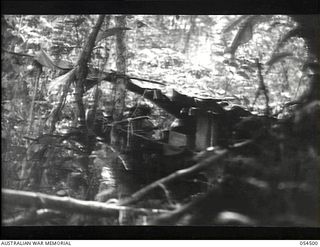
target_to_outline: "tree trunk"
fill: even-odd
[[[190,18],[190,28],[185,39],[185,43],[183,51],[184,54],[186,54],[189,48],[190,38],[191,40],[191,35],[193,34],[195,27],[196,23],[195,21],[197,17],[197,15],[192,15]]]
[[[125,103],[126,87],[126,83],[125,79],[121,78],[118,78],[114,89],[115,91],[114,99],[113,120],[117,121],[121,119],[123,114]],[[126,52],[125,35],[125,31],[121,31],[123,32],[119,32],[116,36],[116,50],[117,58],[116,63],[117,71],[121,73],[125,73],[126,71]],[[125,27],[126,23],[126,17],[124,16],[117,16],[116,19],[116,26],[119,27]]]
[[[96,38],[99,31],[104,20],[105,15],[100,15],[93,29],[88,38],[86,45],[85,45],[83,50],[77,63],[79,67],[75,91],[75,99],[77,103],[78,111],[77,118],[78,116],[79,122],[80,128],[82,128],[86,133],[85,112],[84,106],[82,98],[84,91],[84,85],[88,72],[87,63],[89,62],[93,48],[94,47]]]
[[[91,142],[89,139],[88,130],[85,119],[85,110],[83,102],[84,85],[88,74],[88,69],[87,65],[90,60],[91,54],[95,44],[96,38],[105,19],[105,15],[99,15],[98,19],[93,29],[88,38],[83,50],[77,63],[79,70],[77,75],[77,79],[75,91],[76,92],[75,97],[77,104],[78,108],[78,112],[77,116],[79,121],[79,126],[86,144],[86,148],[87,154],[91,154],[92,148]],[[88,155],[84,155],[79,159],[82,167],[88,168],[89,160]],[[88,200],[91,196],[90,183],[86,189],[86,195],[83,196]],[[87,173],[88,177],[90,177],[90,173],[88,170]]]
[[[96,113],[102,93],[101,89],[99,89],[99,85],[102,80],[103,76],[103,73],[104,69],[108,62],[109,57],[108,48],[108,43],[106,39],[105,41],[105,56],[103,64],[102,63],[101,73],[99,73],[99,77],[98,82],[95,89],[94,98],[94,104],[92,108],[92,113],[94,117],[93,118],[93,122],[89,124],[91,124],[91,126],[94,126],[95,121],[96,117]],[[105,19],[105,29],[106,31],[109,27],[110,21],[110,16],[107,16]],[[88,126],[88,122],[87,123],[87,128]]]
[[[35,99],[37,95],[38,88],[40,79],[42,72],[42,66],[40,65],[39,64],[36,68],[37,71],[36,74],[34,86],[34,92],[33,94],[31,106],[29,115],[30,119],[29,121],[28,132],[32,132],[32,128],[34,120],[35,115],[34,111],[35,105]]]
[[[110,110],[112,106],[110,104],[110,100],[105,100],[103,103],[103,107],[104,111],[108,113],[109,115],[110,111]],[[107,67],[108,65],[109,58],[110,54],[109,56],[108,44],[109,44],[106,39],[105,48],[105,63]],[[111,17],[109,14],[107,17],[106,15],[105,24],[105,28],[106,30],[109,29]],[[111,47],[111,44],[110,45]]]
[[[58,106],[53,110],[52,114],[53,114],[49,132],[51,135],[55,130],[55,125],[59,118],[59,115],[63,108],[66,100],[67,95],[69,91],[70,86],[75,77],[76,68],[67,73],[69,74],[67,79],[63,87],[62,94],[59,100]]]
[[[126,82],[125,78],[117,78],[114,90],[113,120],[115,121],[122,120],[125,105],[126,87]],[[125,32],[123,31],[118,33],[116,37],[116,50],[117,58],[116,63],[117,71],[121,73],[126,73],[126,53]],[[125,225],[132,224],[132,215],[125,210],[119,210],[119,225]],[[121,138],[119,138],[119,134],[115,125],[112,129],[111,134],[111,145],[120,148],[121,153]],[[127,187],[124,182],[120,182],[117,186],[118,196],[120,198],[130,196],[130,193]],[[116,27],[126,27],[126,18],[123,14],[122,16],[116,16]],[[123,165],[117,164],[119,174],[126,175],[121,166]]]
[[[127,82],[125,78],[118,77],[115,82],[113,90],[114,95],[113,96],[113,106],[112,113],[113,121],[118,121],[122,119],[125,105],[126,87]],[[116,62],[117,71],[121,73],[126,73],[126,60],[125,56],[126,52],[125,36],[125,32],[123,31],[116,34],[116,53],[117,57]],[[121,139],[117,130],[117,126],[113,126],[111,133],[111,145],[121,149]],[[126,24],[126,18],[123,14],[122,16],[116,16],[116,27],[124,27]]]

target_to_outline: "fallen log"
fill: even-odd
[[[62,197],[54,196],[36,192],[31,192],[8,189],[2,189],[2,202],[6,204],[12,204],[18,206],[32,207],[41,208],[51,209],[66,212],[93,215],[110,216],[119,213],[119,211],[125,210],[144,215],[157,214],[168,212],[168,210],[156,209],[136,208],[123,206],[119,206],[114,204],[109,204],[93,201],[85,201],[76,199],[69,197]]]

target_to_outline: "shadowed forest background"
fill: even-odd
[[[1,125],[2,183],[2,224],[6,226],[15,225],[188,225],[239,226],[297,226],[320,227],[319,194],[319,73],[320,15],[62,15],[3,15],[1,19],[2,30]]]

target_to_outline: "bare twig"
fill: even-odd
[[[301,85],[302,80],[304,76],[305,75],[302,75],[299,80],[298,85],[296,89],[294,98],[296,99]]]
[[[169,191],[166,187],[165,185],[161,184],[158,185],[163,189],[161,190],[163,190],[167,200],[170,205],[173,206],[174,204]]]
[[[256,59],[256,63],[258,70],[259,86],[258,91],[256,93],[255,99],[253,103],[253,106],[260,95],[262,93],[264,94],[265,98],[265,115],[269,116],[270,111],[269,106],[269,101],[268,90],[264,82],[264,80],[262,74],[262,69],[261,64],[258,59]]]
[[[122,163],[124,167],[126,170],[130,170],[129,166],[125,160],[122,156],[116,149],[111,146],[106,144],[105,147],[106,147],[113,152]]]
[[[39,208],[44,208],[67,212],[84,214],[93,215],[98,215],[107,216],[117,214],[121,210],[126,210],[140,214],[148,215],[151,214],[167,213],[169,210],[155,209],[137,208],[121,206],[112,204],[108,204],[94,201],[85,201],[76,199],[69,197],[61,197],[49,195],[41,193],[23,191],[7,189],[2,189],[3,202],[16,205],[25,206],[29,207],[32,206]]]
[[[130,79],[132,79],[142,81],[149,82],[155,84],[164,85],[165,87],[166,83],[153,80],[144,79],[136,77],[128,76],[126,76]]]
[[[123,123],[127,123],[131,121],[133,121],[145,119],[150,119],[150,117],[146,116],[138,116],[138,117],[123,119],[125,120],[115,121],[109,124],[110,126]]]

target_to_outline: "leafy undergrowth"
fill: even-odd
[[[255,132],[255,137],[248,141],[236,143],[230,148],[217,147],[195,154],[187,167],[175,173],[161,173],[161,167],[156,166],[159,156],[148,156],[145,165],[139,172],[128,169],[129,156],[119,152],[102,142],[97,142],[90,156],[81,152],[81,144],[71,138],[63,141],[47,137],[28,147],[26,159],[22,161],[18,181],[21,188],[62,197],[68,196],[87,201],[97,201],[113,206],[124,204],[132,209],[121,209],[111,216],[92,216],[75,212],[67,213],[62,210],[51,212],[51,217],[36,220],[14,221],[9,219],[17,215],[24,215],[26,219],[31,210],[24,211],[20,208],[4,208],[8,217],[4,224],[34,225],[183,225],[289,226],[319,226],[319,174],[318,131],[310,133],[316,138],[308,135],[307,130],[313,124],[307,122],[302,113],[306,109],[302,109],[295,114],[294,121],[278,122],[266,128],[262,128]],[[133,211],[132,208],[139,208],[158,210],[165,210],[161,213],[157,212],[141,213]],[[17,188],[17,182],[5,180],[7,188]],[[319,103],[313,101],[313,106],[318,110]],[[88,163],[87,167],[81,166],[83,159]],[[180,160],[171,159],[172,166]],[[196,165],[202,168],[191,171]],[[292,124],[292,132],[288,131],[290,123]],[[157,175],[147,177],[152,172]],[[9,167],[6,162],[3,167]],[[152,182],[154,187],[150,188]]]

